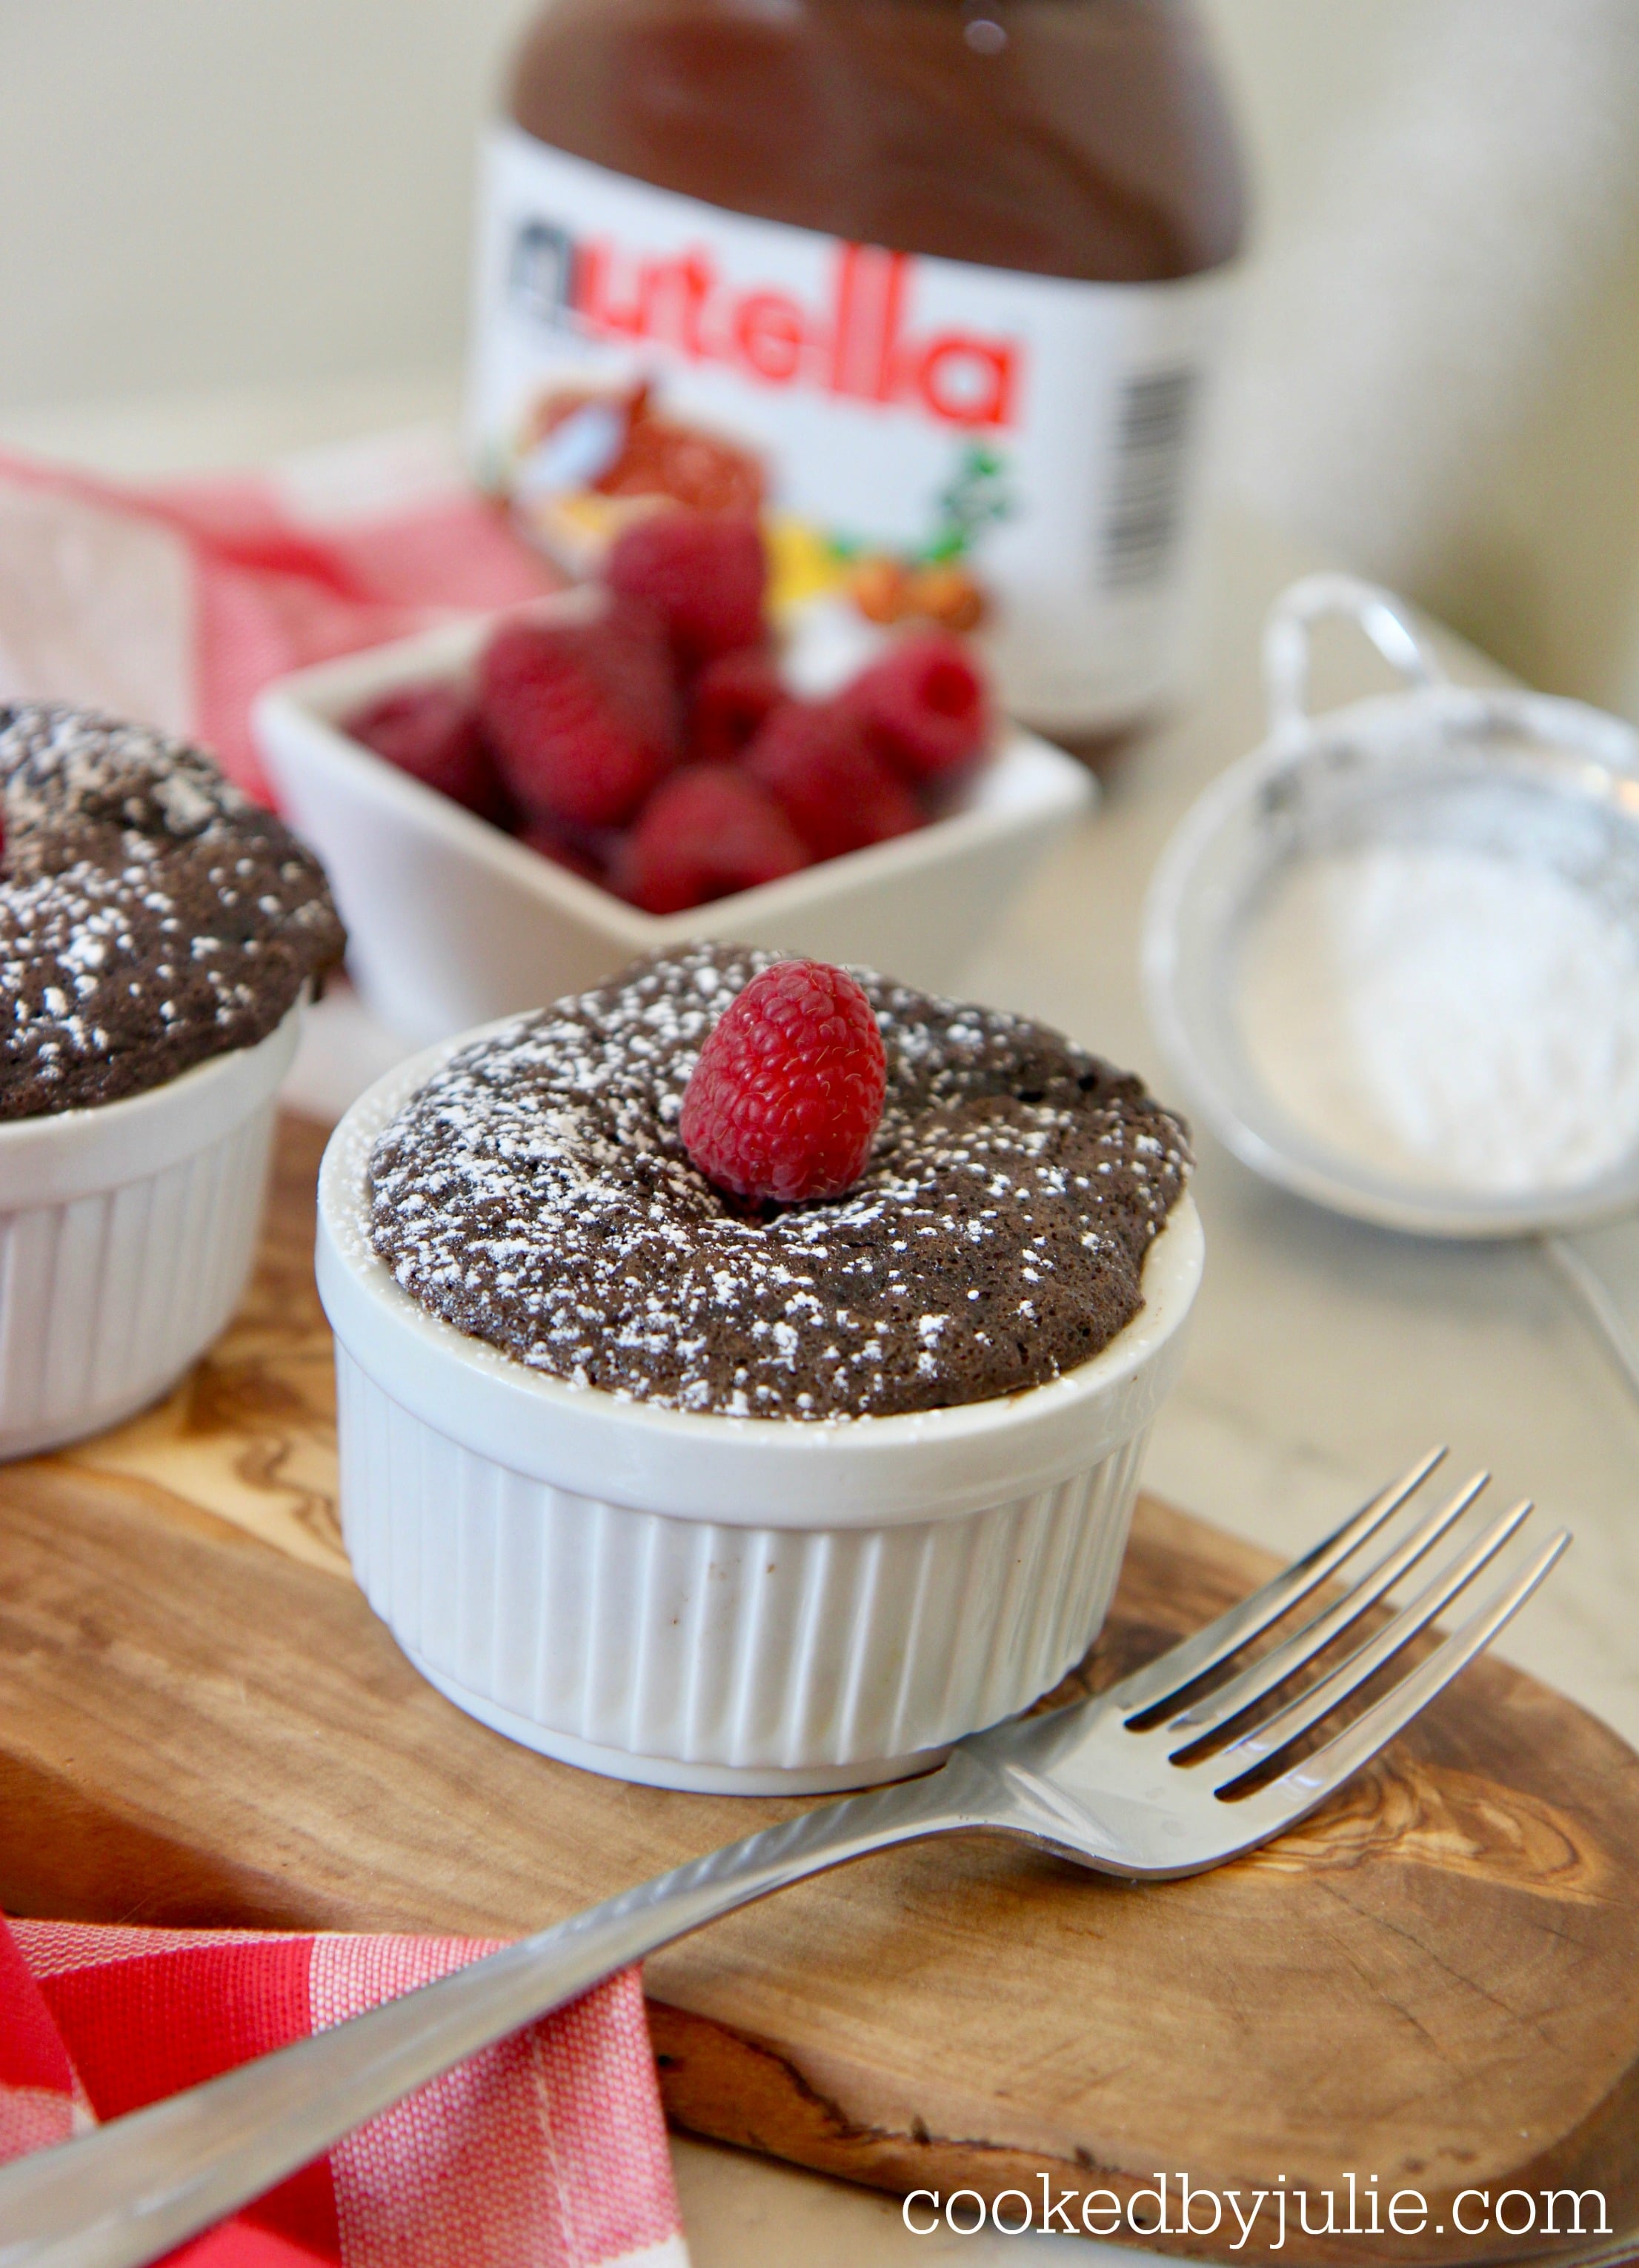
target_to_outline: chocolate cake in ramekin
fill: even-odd
[[[321,1174],[319,1284],[337,1337],[344,1532],[362,1586],[415,1663],[457,1703],[511,1735],[574,1763],[664,1785],[750,1792],[842,1788],[924,1769],[952,1740],[1029,1705],[1085,1653],[1114,1590],[1148,1426],[1175,1373],[1202,1256],[1184,1130],[1136,1081],[1025,1019],[937,1000],[858,970],[886,1052],[886,1101],[864,1173],[842,1197],[799,1205],[746,1204],[711,1187],[680,1138],[680,1101],[702,1042],[728,1003],[779,955],[714,944],[642,961],[605,987],[428,1051],[371,1089],[334,1134]]]
[[[0,785],[5,858],[0,879],[0,1457],[29,1454],[101,1429],[163,1394],[218,1332],[235,1307],[252,1259],[271,1141],[276,1090],[295,1049],[301,997],[341,956],[344,939],[321,871],[278,820],[238,792],[203,752],[149,729],[58,705],[0,705]]]

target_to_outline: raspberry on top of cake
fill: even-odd
[[[603,987],[524,1016],[457,1053],[412,1097],[379,1138],[371,1160],[371,1241],[405,1292],[448,1323],[563,1381],[686,1411],[801,1420],[886,1416],[981,1401],[1041,1384],[1094,1357],[1140,1310],[1143,1261],[1187,1182],[1191,1160],[1185,1130],[1141,1085],[1047,1028],[1009,1013],[936,999],[863,969],[852,971],[878,1021],[886,1068],[881,1117],[862,1175],[840,1196],[783,1206],[725,1194],[691,1161],[680,1129],[683,1099],[702,1047],[732,999],[785,956],[733,945],[703,944],[643,959]]]
[[[0,1119],[25,1118],[111,1101],[159,1085],[203,1059],[254,1044],[277,1027],[305,986],[340,962],[346,939],[320,867],[280,821],[228,783],[209,755],[156,731],[66,706],[0,704],[0,793],[4,802],[4,869],[0,880]]]

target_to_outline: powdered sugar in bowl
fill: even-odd
[[[1151,1020],[1198,1113],[1232,1152],[1268,1177],[1332,1208],[1400,1229],[1446,1236],[1510,1236],[1593,1222],[1639,1204],[1639,739],[1622,721],[1573,702],[1514,689],[1474,689],[1451,684],[1389,594],[1340,575],[1300,582],[1276,602],[1265,638],[1272,727],[1266,743],[1220,777],[1185,817],[1157,869],[1145,916],[1144,974]],[[1331,611],[1353,618],[1414,685],[1312,718],[1305,708],[1309,624]]]

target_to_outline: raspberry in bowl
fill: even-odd
[[[890,982],[739,946],[702,943],[646,958],[606,985],[427,1051],[372,1087],[336,1129],[320,1176],[319,1285],[337,1339],[343,1530],[362,1587],[415,1664],[463,1709],[543,1752],[628,1778],[722,1792],[819,1791],[864,1785],[925,1769],[957,1738],[1028,1706],[1081,1658],[1099,1628],[1119,1572],[1147,1428],[1176,1373],[1202,1256],[1183,1129],[1139,1084],[1042,1027]]]
[[[710,933],[833,958],[848,952],[943,987],[1033,862],[1093,799],[1085,769],[995,716],[981,665],[961,640],[937,628],[846,631],[814,606],[784,622],[767,598],[764,549],[754,521],[665,508],[636,518],[612,548],[602,581],[500,617],[461,623],[300,674],[262,695],[255,712],[259,745],[286,811],[327,864],[351,932],[350,968],[369,1006],[406,1038],[426,1040],[606,979],[638,954]]]
[[[16,703],[0,708],[0,775],[5,853],[0,902],[0,1458],[28,1454],[97,1432],[140,1409],[170,1387],[230,1319],[252,1261],[273,1130],[276,1089],[295,1050],[302,998],[342,956],[344,939],[321,870],[278,820],[232,788],[206,754],[149,729],[70,708]]]

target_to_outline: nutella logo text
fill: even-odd
[[[515,298],[540,320],[575,328],[589,336],[657,346],[696,362],[723,364],[763,386],[805,388],[854,401],[912,409],[944,424],[967,429],[1005,429],[1014,424],[1024,359],[1019,340],[964,329],[918,329],[913,306],[916,261],[908,255],[847,243],[835,246],[820,302],[807,305],[786,287],[741,286],[722,275],[709,250],[697,247],[673,255],[650,256],[626,250],[606,236],[578,241],[561,229],[532,221],[516,238],[511,279]]]

